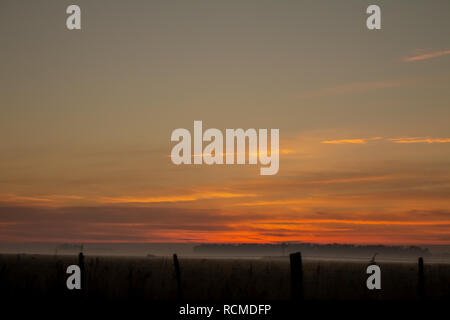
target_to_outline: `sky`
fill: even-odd
[[[0,0],[0,242],[260,242],[301,241],[323,243],[450,244],[450,1],[290,1],[249,0],[207,1],[75,1],[81,8],[82,30],[66,30],[66,10],[71,1]],[[184,127],[192,132],[194,120],[202,120],[204,128],[278,128],[280,132],[280,167],[277,175],[261,177],[258,165],[174,165],[170,159],[172,130]],[[382,30],[367,30],[365,10],[369,4],[380,5]]]

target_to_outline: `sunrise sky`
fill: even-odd
[[[256,242],[301,241],[324,243],[450,244],[450,1],[290,1],[249,0],[205,1],[75,1],[82,9],[82,31],[67,31],[65,8],[74,1],[20,1],[4,0],[0,2],[0,242],[44,241],[85,242]],[[259,165],[174,166],[170,159],[172,130],[179,128],[193,129],[193,120],[202,120],[204,128],[280,128],[280,169],[276,176],[260,176]],[[382,30],[368,31],[365,25],[367,5],[378,4],[382,10]]]

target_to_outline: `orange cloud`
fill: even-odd
[[[47,198],[40,197],[24,196],[20,196],[12,194],[8,194],[0,196],[0,201],[15,202],[53,202],[54,200]]]
[[[327,140],[321,141],[321,143],[330,144],[366,144],[370,141],[384,140],[383,139],[382,137],[373,137],[371,138],[365,138],[347,139],[331,140]]]
[[[404,61],[409,62],[416,61],[425,60],[442,56],[450,54],[450,50],[441,50],[443,51],[438,51],[430,53],[417,55],[416,56],[408,57],[405,58]]]
[[[342,139],[340,140],[329,140],[321,141],[321,143],[330,144],[366,144],[368,140],[364,139]]]
[[[4,202],[13,205],[18,205],[29,204],[39,206],[39,205],[46,206],[56,206],[61,205],[71,200],[73,201],[82,200],[84,197],[73,195],[58,195],[34,196],[24,196],[13,194],[0,194],[0,202]]]
[[[208,199],[227,199],[231,198],[252,197],[256,196],[256,194],[241,193],[223,192],[200,192],[187,195],[169,195],[165,196],[145,197],[133,197],[129,196],[113,197],[103,197],[98,200],[103,203],[160,203],[181,202],[185,202]]]
[[[18,206],[24,205],[28,206],[61,207],[84,204],[98,205],[107,204],[149,204],[166,203],[189,202],[200,200],[217,199],[230,199],[237,198],[256,197],[258,194],[250,193],[240,193],[227,191],[222,189],[214,190],[193,189],[190,193],[180,194],[177,191],[169,190],[163,195],[145,196],[133,196],[89,197],[85,197],[70,195],[48,195],[39,197],[10,194],[0,194],[0,203],[5,203],[9,205]],[[80,201],[84,201],[82,204]]]
[[[436,143],[448,143],[450,142],[450,138],[440,138],[420,137],[402,137],[400,138],[393,138],[387,139],[390,141],[394,143],[429,143],[427,144]]]
[[[329,219],[309,219],[307,220],[294,220],[278,221],[270,224],[288,224],[335,224],[339,224],[362,225],[397,225],[412,226],[435,225],[450,225],[450,221],[403,221],[381,220],[351,220]]]
[[[411,137],[389,138],[375,137],[373,138],[361,138],[347,139],[331,140],[327,140],[321,141],[321,143],[328,144],[366,144],[370,141],[383,140],[390,142],[397,143],[429,143],[427,144],[436,143],[450,143],[450,138],[442,138],[420,137]]]
[[[209,172],[204,180],[185,181],[179,184],[138,185],[132,189],[123,186],[83,191],[82,197],[56,195],[52,193],[19,193],[1,197],[4,201],[9,200],[0,211],[0,241],[18,241],[109,242],[132,241],[175,242],[180,241],[223,242],[251,242],[296,241],[370,243],[437,243],[450,244],[449,188],[450,174],[447,163],[404,161],[397,164],[369,163],[360,162],[357,167],[346,162],[335,162],[328,152],[335,147],[324,144],[349,144],[357,148],[362,144],[353,141],[396,143],[401,140],[419,143],[449,142],[447,138],[413,137],[380,138],[376,136],[350,139],[332,140],[333,137],[346,137],[334,131],[328,131],[293,137],[284,141],[281,153],[302,157],[302,161],[291,161],[288,173],[264,180],[258,176],[230,175],[230,180],[210,179]],[[326,156],[321,153],[326,148]]]
[[[228,153],[224,152],[220,153],[219,152],[220,156],[224,157],[228,155],[235,155],[239,156],[243,154],[246,156],[249,155],[259,156],[262,155],[266,155],[269,153],[267,152],[263,152],[265,153],[259,152],[249,152],[247,151],[244,153],[237,152],[233,153]],[[274,151],[275,155],[276,153],[283,154],[292,154],[296,153],[296,151],[291,149],[280,149],[278,153],[275,149]],[[211,154],[209,153],[202,153],[200,154],[192,154],[191,157],[192,159],[196,157],[201,157],[208,156]],[[166,156],[169,158],[172,156],[170,154]]]
[[[297,241],[361,243],[447,243],[450,235],[448,212],[423,212],[423,216],[411,212],[392,212],[384,217],[375,217],[375,212],[370,213],[364,217],[355,213],[352,217],[339,218],[335,217],[324,218],[325,213],[315,214],[316,218],[298,215],[280,214],[254,215],[219,212],[211,210],[194,210],[174,208],[107,207],[38,208],[21,208],[0,207],[0,241],[102,242],[183,242],[190,241],[213,242],[252,242]]]

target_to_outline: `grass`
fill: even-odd
[[[288,259],[207,259],[179,257],[183,298],[190,301],[218,301],[227,300],[242,301],[246,300],[263,301],[286,301],[290,299],[290,268]],[[366,287],[366,264],[361,262],[314,260],[303,260],[304,296],[306,300],[328,301],[333,300],[417,300],[418,267],[416,263],[384,262],[379,263],[382,272],[381,283],[382,289],[370,291]],[[170,301],[176,299],[177,290],[172,257],[92,257],[88,255],[85,259],[85,276],[86,284],[82,293],[90,299],[115,300],[127,299],[155,301]],[[78,263],[77,256],[23,255],[0,255],[0,289],[3,297],[13,298],[36,297],[60,298],[81,294],[66,289],[65,282],[68,276],[65,272],[68,265]],[[428,263],[425,259],[425,294],[428,299],[450,299],[450,264]]]

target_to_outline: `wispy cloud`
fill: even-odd
[[[328,140],[321,141],[321,143],[328,144],[366,144],[370,141],[384,140],[383,139],[382,137],[373,137],[371,138],[362,138],[348,139]]]
[[[409,144],[416,143],[426,143],[430,144],[435,143],[450,143],[450,138],[442,138],[420,137],[408,137],[390,138],[375,137],[371,138],[356,138],[348,139],[328,140],[324,140],[320,143],[329,144],[366,144],[371,141],[383,140],[388,142],[397,143]]]
[[[250,193],[241,193],[225,190],[208,190],[198,189],[187,193],[181,194],[177,191],[172,190],[168,191],[164,194],[149,196],[129,196],[93,197],[86,198],[78,196],[64,195],[49,195],[40,197],[26,196],[11,194],[0,194],[0,204],[5,204],[15,206],[27,205],[36,207],[40,206],[51,207],[65,207],[73,205],[77,203],[102,204],[148,204],[171,203],[184,203],[202,200],[217,199],[228,199],[239,198],[256,197],[258,194]],[[79,202],[84,200],[87,202]]]
[[[425,53],[409,57],[406,57],[405,56],[404,61],[409,62],[425,60],[442,56],[450,54],[450,50],[440,50],[442,51],[437,51],[429,53]]]
[[[366,144],[368,140],[364,139],[342,139],[340,140],[329,140],[321,141],[321,143],[330,144]]]
[[[275,224],[289,225],[302,224],[325,224],[329,223],[338,224],[343,224],[366,225],[403,225],[407,226],[409,225],[413,226],[416,225],[450,225],[450,221],[406,221],[384,220],[360,220],[338,219],[298,219],[294,220],[279,220],[275,222],[270,224],[274,225]]]
[[[413,143],[426,143],[430,144],[435,143],[450,143],[450,138],[440,138],[420,137],[402,137],[400,138],[393,138],[387,139],[390,141],[394,143],[402,143],[406,144]]]
[[[199,200],[212,199],[225,199],[247,197],[253,197],[257,194],[239,193],[228,192],[214,191],[204,191],[206,192],[201,192],[184,195],[168,195],[164,196],[144,197],[127,196],[115,197],[102,197],[100,200],[101,203],[160,203],[183,202],[187,202]]]
[[[54,194],[43,196],[27,196],[12,194],[0,194],[0,202],[20,205],[25,204],[39,205],[52,206],[56,206],[68,201],[73,200],[77,201],[83,199],[83,197],[75,195],[54,195]]]
[[[0,207],[0,240],[20,242],[35,241],[62,242],[175,242],[193,239],[203,242],[268,242],[288,240],[295,241],[330,242],[361,243],[361,239],[367,243],[447,243],[449,221],[447,211],[442,212],[447,218],[442,218],[431,211],[424,212],[427,218],[419,217],[411,217],[411,212],[390,213],[387,218],[372,214],[364,217],[357,214],[351,217],[347,215],[339,217],[324,212],[308,217],[280,213],[276,216],[271,215],[236,214],[206,210],[191,210],[183,208],[93,207],[73,207],[53,209],[48,208]]]
[[[409,87],[415,84],[417,80],[411,79],[402,79],[404,80],[382,81],[356,82],[349,83],[332,87],[323,88],[316,90],[300,94],[300,98],[311,98],[325,96],[329,96],[351,94],[368,92],[380,89],[395,88],[400,88]]]

